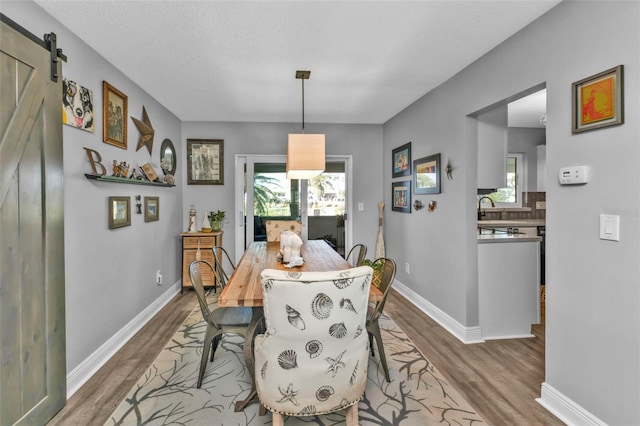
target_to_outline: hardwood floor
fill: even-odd
[[[465,345],[458,340],[393,290],[384,309],[414,342],[421,351],[483,417],[489,423],[495,425],[562,425],[563,423],[536,402],[544,376],[544,357],[545,343],[543,326],[534,326],[535,338],[490,341],[480,344]],[[183,295],[178,295],[142,329],[103,367],[69,399],[64,408],[47,425],[103,425],[121,401],[196,305],[195,292],[185,291]]]

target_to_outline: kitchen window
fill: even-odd
[[[507,156],[507,174],[506,178],[507,186],[503,188],[499,188],[494,192],[486,195],[494,201],[496,207],[522,207],[522,193],[524,190],[522,182],[524,182],[525,169],[523,159],[523,155],[518,153],[509,153]],[[485,205],[483,202],[483,208],[487,208],[491,207],[489,202]]]

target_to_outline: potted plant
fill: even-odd
[[[380,287],[382,280],[382,270],[384,263],[383,261],[377,262],[372,261],[369,259],[364,259],[362,262],[362,266],[370,266],[373,270],[372,283],[376,288]]]
[[[225,216],[225,212],[220,210],[215,211],[217,212],[211,211],[208,214],[208,216],[212,230],[215,231],[220,231],[222,227],[222,221],[224,220]]]

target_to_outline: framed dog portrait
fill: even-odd
[[[392,182],[392,210],[395,211],[407,213],[411,213],[411,181],[402,181],[400,182]]]
[[[94,132],[94,110],[93,91],[67,78],[63,78],[63,124],[78,128],[90,132]]]
[[[126,150],[127,148],[127,135],[128,99],[126,95],[105,81],[103,81],[103,140],[104,142]]]
[[[411,142],[410,142],[392,150],[392,177],[394,178],[403,176],[407,176],[411,174]]]
[[[414,184],[414,194],[435,194],[440,193],[440,153],[418,159],[413,162]]]
[[[610,126],[624,124],[623,83],[623,64],[613,68],[572,83],[572,133],[578,133]]]
[[[131,214],[130,197],[109,197],[109,221],[108,219],[109,229],[112,229],[129,226],[131,225]]]
[[[150,197],[144,196],[144,222],[159,221],[159,197]]]

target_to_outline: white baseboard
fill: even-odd
[[[171,285],[166,291],[144,310],[134,318],[75,368],[67,375],[67,399],[71,397],[90,377],[94,374],[158,312],[181,290],[181,280]]]
[[[469,344],[484,342],[481,331],[480,326],[468,327],[461,324],[454,319],[400,282],[395,280],[392,287],[409,301],[439,324],[454,336],[464,343]]]
[[[582,407],[551,386],[544,381],[541,387],[541,397],[535,400],[552,413],[562,421],[568,425],[585,426],[606,426],[606,423],[582,408]]]

